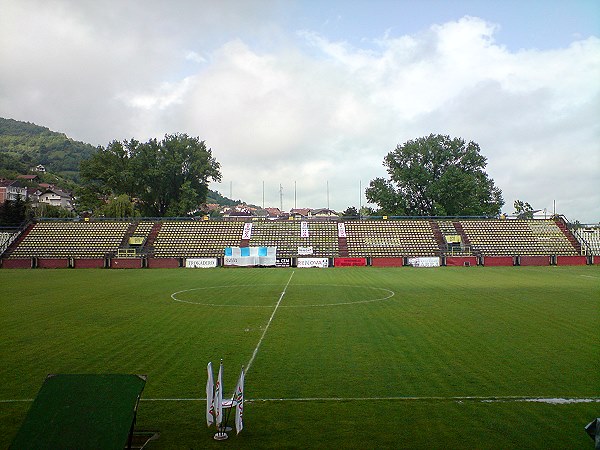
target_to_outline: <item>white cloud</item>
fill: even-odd
[[[95,144],[133,137],[142,140],[182,131],[206,140],[223,167],[222,193],[228,195],[231,180],[234,197],[261,205],[264,179],[266,205],[279,206],[279,183],[284,186],[284,209],[293,207],[295,181],[298,206],[326,206],[328,181],[330,206],[341,210],[360,203],[359,182],[364,189],[372,178],[386,175],[382,166],[383,157],[399,143],[432,133],[449,134],[478,142],[488,160],[488,171],[505,194],[505,211],[512,212],[512,202],[519,197],[537,208],[551,208],[555,199],[558,211],[581,221],[600,221],[600,67],[600,39],[592,37],[562,49],[510,51],[493,40],[500,26],[472,17],[433,26],[417,34],[394,37],[388,32],[364,48],[333,41],[311,31],[281,30],[276,24],[276,10],[270,2],[250,2],[240,10],[238,2],[179,2],[172,8],[161,2],[85,2],[15,2],[0,0],[0,59],[9,70],[0,71],[0,116],[33,121]]]

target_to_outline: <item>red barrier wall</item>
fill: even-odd
[[[483,262],[483,266],[514,266],[514,260],[512,256],[485,256]]]
[[[371,265],[374,267],[400,267],[404,265],[404,258],[400,257],[385,257],[381,258],[371,258]]]
[[[520,266],[546,266],[550,265],[550,256],[520,256]]]
[[[139,258],[114,258],[110,260],[110,268],[123,269],[138,268],[142,268],[142,260]]]
[[[360,266],[366,266],[366,258],[334,258],[334,267],[339,267]]]
[[[591,258],[593,258],[592,261],[594,265],[600,265],[600,257],[599,255],[595,255]]]
[[[563,266],[566,265],[586,265],[587,263],[587,257],[585,256],[557,256],[557,262],[556,260],[557,265]]]
[[[29,259],[7,259],[3,260],[2,268],[31,268],[31,259],[27,258]]]
[[[73,260],[74,268],[103,268],[104,266],[104,259],[98,259],[75,259]]]
[[[179,268],[179,260],[175,258],[148,258],[147,263],[149,268]]]
[[[455,256],[453,257],[446,257],[446,266],[464,266],[466,261],[467,262],[472,266],[476,266],[477,264],[477,257],[473,256],[467,256],[459,257]]]
[[[69,263],[68,259],[64,258],[56,258],[50,259],[42,258],[38,258],[37,263],[38,268],[69,268]]]

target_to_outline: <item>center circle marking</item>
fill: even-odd
[[[287,288],[289,292],[290,288],[301,287],[311,287],[318,288],[323,287],[365,289],[379,291],[381,296],[360,300],[348,301],[344,301],[333,303],[308,304],[298,305],[285,305],[285,298],[279,308],[307,308],[314,307],[345,306],[359,304],[372,303],[387,300],[394,296],[395,292],[389,289],[369,286],[351,285],[321,284],[296,284]],[[272,288],[280,285],[267,285],[245,284],[243,285],[230,285],[192,288],[178,291],[171,294],[171,299],[177,302],[204,306],[219,307],[263,308],[274,308],[277,298],[273,298],[273,304],[265,305],[229,304],[224,304],[192,301],[178,298],[178,294],[195,291],[238,288],[258,287],[262,286]]]

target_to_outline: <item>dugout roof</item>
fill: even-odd
[[[87,449],[122,449],[126,447],[134,426],[138,402],[145,385],[146,377],[141,375],[115,374],[84,374],[80,375],[48,375],[33,403],[20,429],[11,445],[12,449],[68,448]]]

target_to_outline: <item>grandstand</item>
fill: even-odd
[[[250,246],[276,246],[279,254],[283,257],[291,257],[298,256],[302,251],[298,249],[306,249],[306,252],[318,257],[335,257],[339,256],[339,248],[336,223],[319,221],[307,222],[307,230],[303,235],[301,231],[301,222],[295,221],[278,222],[268,221],[261,221],[253,224],[252,233],[249,243]]]
[[[551,255],[572,256],[580,254],[565,234],[553,220],[461,220],[460,225],[473,250],[483,255],[494,256],[492,255],[505,256],[529,255],[536,256]]]
[[[558,258],[577,258],[578,263],[593,262],[591,255],[600,255],[600,230],[596,228],[583,228],[572,232],[563,218],[526,220],[457,218],[445,219],[404,218],[387,220],[367,218],[362,220],[299,221],[295,220],[275,221],[266,220],[240,221],[201,221],[189,219],[170,219],[59,221],[42,221],[30,224],[20,231],[5,251],[1,255],[3,267],[181,267],[187,258],[223,258],[225,247],[277,247],[277,257],[293,259],[307,256],[334,259],[351,258],[365,259],[365,265],[376,259],[403,259],[417,257],[438,257],[444,262],[458,256],[458,263],[483,264],[483,259],[504,258],[504,264],[519,264],[519,258],[539,258],[540,264],[555,264]],[[138,262],[127,263],[126,259],[134,259]]]
[[[600,255],[600,227],[587,226],[582,228],[577,228],[573,230],[573,234],[580,243],[582,247],[588,254],[595,255]]]
[[[350,221],[345,223],[347,237],[348,253],[349,257],[396,257],[419,256],[435,256],[441,253],[440,247],[436,241],[430,222],[426,220],[402,220],[398,221],[377,220],[373,221]]]
[[[240,246],[243,227],[243,222],[193,221],[166,221],[160,224],[152,248],[148,249],[151,255],[158,258],[216,257],[221,257],[226,246]]]
[[[116,252],[121,244],[131,223],[127,222],[107,222],[101,221],[89,222],[39,222],[27,227],[16,242],[3,256],[11,259],[32,258],[102,258],[107,257]]]

